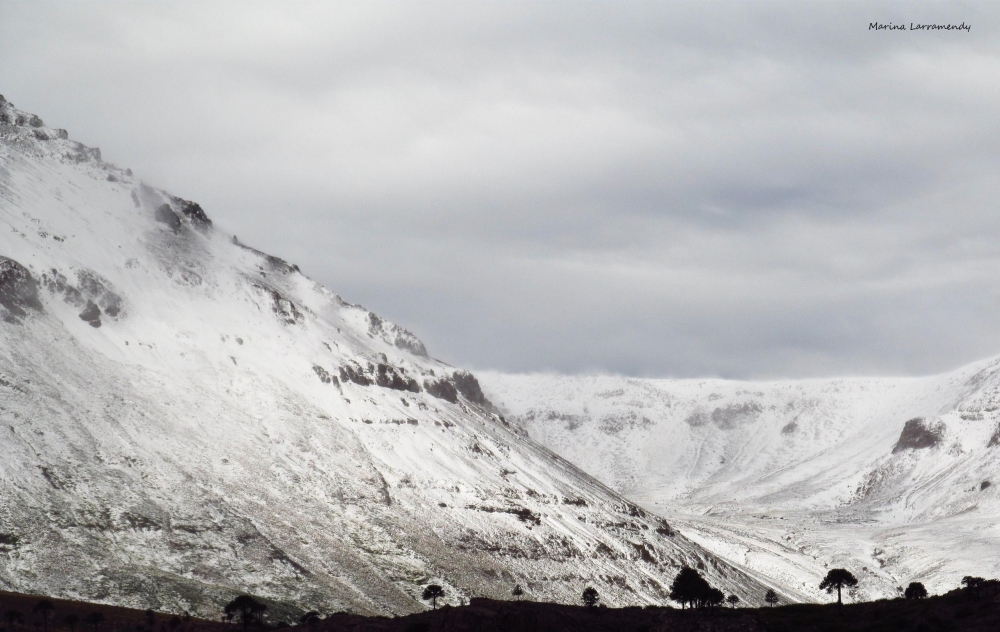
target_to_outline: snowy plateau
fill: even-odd
[[[860,579],[852,599],[895,598],[910,581],[922,581],[933,594],[957,588],[965,575],[1000,577],[1000,359],[991,359],[934,377],[826,379],[766,382],[634,379],[608,376],[579,376],[479,374],[484,392],[501,403],[508,420],[520,426],[533,439],[581,466],[608,486],[650,511],[666,518],[678,531],[732,564],[774,582],[812,602],[831,599],[817,589],[828,568],[845,567]]]
[[[101,154],[0,98],[0,587],[7,590],[218,617],[220,606],[242,591],[266,600],[275,621],[309,609],[387,614],[422,611],[421,590],[429,582],[443,585],[452,604],[474,596],[508,598],[515,583],[532,599],[577,602],[584,586],[594,585],[608,605],[666,603],[669,583],[682,565],[698,567],[718,588],[756,604],[769,586],[791,600],[803,594],[707,550],[697,540],[718,548],[706,531],[690,529],[691,539],[654,512],[641,508],[522,433],[483,395],[475,376],[432,358],[414,335],[311,281],[296,266],[247,246],[221,230],[198,204],[170,194],[101,159]]]

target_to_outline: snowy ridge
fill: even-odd
[[[718,587],[755,602],[767,585],[718,558],[509,426],[484,397],[474,376],[434,360],[414,335],[318,285],[289,263],[255,250],[220,232],[200,206],[145,184],[129,171],[101,161],[100,151],[83,146],[0,98],[0,497],[0,585],[9,590],[215,615],[219,605],[243,590],[269,600],[276,621],[298,609],[392,613],[419,610],[423,584],[443,584],[452,602],[474,595],[506,597],[518,582],[532,598],[576,602],[584,586],[595,585],[608,604],[665,603],[666,588],[681,564],[700,566]]]
[[[943,375],[924,378],[869,378],[760,382],[714,380],[651,380],[604,376],[578,376],[480,374],[485,392],[534,439],[569,459],[642,506],[668,518],[680,531],[724,558],[819,600],[825,598],[816,587],[829,566],[846,565],[863,580],[853,595],[858,598],[893,596],[910,581],[923,581],[932,591],[955,588],[963,575],[1000,576],[1000,499],[996,485],[1000,476],[1000,359],[991,359]]]

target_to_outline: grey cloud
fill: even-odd
[[[418,332],[435,354],[456,364],[513,370],[610,370],[634,374],[752,376],[935,371],[1000,351],[995,312],[999,268],[997,199],[1000,84],[1000,13],[992,3],[528,3],[19,3],[0,0],[0,92],[159,185],[200,202],[219,224],[249,243],[293,260],[321,282]],[[872,22],[971,21],[971,33],[872,33],[866,27]]]

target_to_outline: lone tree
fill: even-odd
[[[521,586],[519,584],[514,587],[512,591],[512,595],[519,601],[524,592]]]
[[[822,590],[826,590],[829,594],[836,588],[838,597],[838,604],[842,606],[842,597],[841,593],[843,587],[852,587],[857,585],[858,581],[853,574],[845,569],[839,568],[829,570],[827,575],[818,587]]]
[[[688,607],[701,607],[717,605],[723,602],[724,594],[716,589],[712,588],[704,578],[694,569],[684,565],[672,583],[669,597],[673,600],[682,604],[682,609]]]
[[[71,632],[75,632],[75,626],[79,621],[79,616],[71,613],[64,618],[64,622],[69,626]]]
[[[431,600],[434,608],[436,611],[436,599],[445,597],[445,591],[441,586],[434,584],[430,584],[424,590],[422,596],[423,600]]]
[[[257,608],[262,605],[257,600],[250,596],[246,595],[240,595],[228,603],[224,608],[224,614],[229,618],[233,616],[239,616],[245,631],[248,627],[252,618],[257,612]]]
[[[583,592],[581,598],[584,604],[589,608],[593,608],[598,602],[600,598],[597,590],[592,587],[586,587]]]
[[[773,589],[770,589],[766,591],[764,599],[766,603],[768,603],[769,607],[773,607],[779,602],[779,598]]]
[[[52,612],[55,608],[52,602],[48,600],[41,600],[34,606],[33,611],[41,615],[43,619],[43,624],[45,632],[48,632],[48,620]]]
[[[98,627],[104,620],[104,615],[99,612],[93,612],[84,617],[84,623],[91,625],[93,628],[94,632],[97,632]]]
[[[730,594],[726,599],[727,603],[729,603],[731,608],[735,608],[740,601],[739,597],[734,594]]]
[[[962,580],[962,585],[966,587],[966,594],[971,599],[979,599],[980,597],[982,587],[985,585],[986,581],[983,577],[965,576]]]
[[[905,590],[904,595],[905,599],[917,600],[926,598],[928,595],[927,590],[921,582],[911,582]]]

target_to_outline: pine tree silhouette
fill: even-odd
[[[425,601],[431,599],[433,606],[436,611],[436,599],[445,597],[445,590],[440,586],[435,584],[431,584],[424,589],[422,597]]]
[[[48,632],[48,623],[49,617],[55,608],[52,602],[48,600],[42,600],[37,603],[33,609],[34,612],[41,614],[43,621],[44,631]]]
[[[838,604],[842,606],[842,601],[841,592],[843,587],[852,587],[857,585],[858,581],[855,576],[845,569],[837,568],[829,571],[827,575],[821,583],[819,587],[821,590],[825,590],[829,593],[836,589],[838,596]]]
[[[770,589],[765,593],[764,601],[769,604],[769,607],[775,607],[773,606],[780,602],[778,597],[774,590]]]

